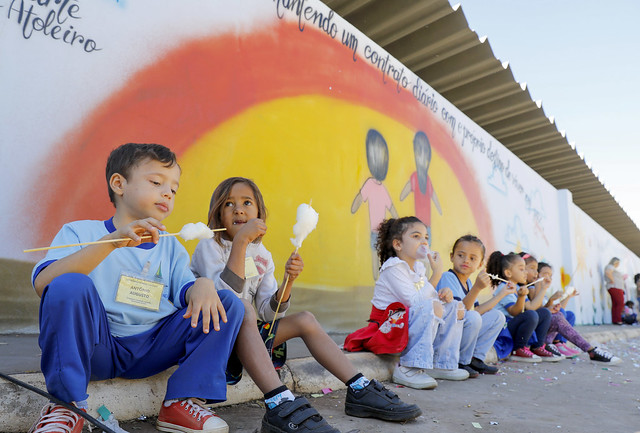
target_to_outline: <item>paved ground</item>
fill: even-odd
[[[585,354],[576,360],[567,360],[557,363],[530,364],[510,362],[501,364],[501,373],[496,376],[484,376],[462,382],[439,381],[437,390],[419,391],[387,384],[405,400],[419,405],[424,413],[421,417],[405,424],[391,424],[375,420],[351,418],[344,414],[344,391],[334,392],[318,398],[309,397],[314,405],[336,428],[348,433],[405,432],[438,432],[447,433],[474,432],[522,432],[541,433],[554,431],[576,433],[600,433],[604,431],[623,433],[640,432],[640,339],[612,342],[604,346],[625,360],[623,364],[611,367],[589,361]],[[264,411],[259,401],[220,408],[217,413],[230,424],[232,432],[257,432]],[[131,433],[154,433],[153,419],[122,424]]]

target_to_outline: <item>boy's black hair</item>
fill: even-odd
[[[635,307],[634,306],[634,302],[630,300],[626,302],[625,305],[631,308]]]
[[[383,136],[376,129],[371,129],[367,132],[366,141],[366,150],[368,166],[373,177],[380,182],[386,178],[389,162],[389,153],[387,144]]]
[[[398,256],[393,246],[393,241],[396,239],[400,240],[411,224],[418,223],[424,224],[420,219],[414,216],[406,216],[408,217],[395,218],[391,218],[382,222],[378,228],[378,237],[376,247],[380,261],[381,267],[388,258]]]
[[[508,268],[514,264],[516,260],[521,258],[520,255],[512,252],[506,255],[499,251],[494,251],[489,257],[486,268],[486,272],[497,276],[505,280],[508,280],[503,271]],[[495,286],[499,285],[500,281],[492,278],[492,285]]]
[[[157,144],[148,144],[128,143],[120,146],[112,151],[109,156],[106,166],[106,177],[110,201],[115,204],[115,195],[110,186],[110,180],[114,173],[120,173],[126,180],[131,173],[131,169],[146,159],[156,160],[163,164],[167,167],[171,167],[176,164],[176,155],[167,147]]]
[[[464,242],[469,242],[478,244],[481,248],[482,252],[482,256],[481,260],[483,260],[486,254],[486,250],[484,245],[481,240],[477,237],[473,235],[469,234],[462,236],[456,240],[452,248],[451,254],[454,254],[457,246],[461,243]]]
[[[636,274],[635,273],[634,279],[634,283],[637,284],[640,279],[640,273]]]

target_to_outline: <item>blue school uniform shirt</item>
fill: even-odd
[[[506,309],[510,307],[516,303],[518,299],[517,293],[513,293],[505,296],[500,300],[496,306],[507,318],[514,318]],[[503,290],[506,285],[503,281],[496,289],[496,294],[501,290]],[[530,301],[527,298],[524,305]]]
[[[467,295],[469,291],[472,286],[471,280],[468,278],[464,286],[452,269],[442,274],[442,276],[435,289],[439,292],[443,288],[447,287],[451,289],[454,299],[461,301]],[[474,308],[480,305],[477,299],[474,303]]]
[[[104,305],[111,334],[118,337],[134,335],[150,330],[161,320],[186,306],[185,296],[187,289],[193,285],[195,278],[189,267],[189,254],[174,236],[160,238],[158,244],[144,243],[137,247],[125,247],[114,250],[93,270],[88,275],[93,282]],[[141,274],[146,271],[145,275],[162,280],[164,287],[158,311],[154,311],[115,301],[120,277],[123,271],[137,274]],[[53,240],[52,246],[95,241],[116,230],[111,219],[105,221],[83,220],[65,224]],[[32,272],[32,285],[38,275],[45,267],[58,260],[78,251],[83,247],[69,247],[49,250],[44,259],[37,263]]]

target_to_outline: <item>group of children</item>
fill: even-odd
[[[352,416],[377,418],[390,421],[405,421],[420,416],[421,410],[415,404],[407,404],[376,380],[362,376],[309,312],[283,317],[289,305],[291,286],[304,267],[299,254],[293,253],[285,265],[286,283],[277,284],[272,257],[260,241],[267,229],[265,203],[256,184],[246,178],[231,178],[222,182],[213,193],[208,218],[209,228],[226,229],[211,239],[200,241],[192,259],[175,237],[158,237],[165,227],[161,222],[172,213],[181,173],[174,153],[162,145],[129,143],[116,148],[107,159],[106,178],[115,212],[107,221],[78,221],[65,224],[53,241],[46,257],[34,266],[32,284],[41,299],[39,344],[42,350],[41,367],[50,395],[86,411],[88,380],[148,377],[178,364],[168,381],[166,394],[157,419],[157,429],[170,432],[228,432],[228,425],[210,410],[210,404],[226,400],[227,383],[237,383],[244,368],[264,394],[266,410],[261,427],[262,432],[336,432],[304,397],[295,397],[281,381],[273,366],[283,365],[285,353],[284,343],[290,338],[301,337],[319,362],[348,386],[344,412]],[[48,402],[31,431],[35,433],[53,432],[80,433],[84,420],[63,406]],[[83,246],[74,246],[83,242],[110,241]],[[281,300],[277,319],[270,328]]]
[[[52,248],[33,270],[32,284],[41,299],[39,344],[42,350],[41,366],[49,393],[86,411],[88,380],[146,377],[178,365],[168,380],[166,394],[157,419],[157,429],[169,432],[228,432],[228,425],[211,411],[210,405],[226,400],[227,383],[237,383],[245,369],[263,393],[266,409],[261,428],[263,432],[336,432],[304,397],[295,397],[280,380],[276,370],[286,359],[286,340],[300,336],[318,362],[348,386],[344,410],[348,415],[403,422],[422,414],[416,405],[406,403],[381,383],[358,372],[309,311],[285,316],[290,302],[292,284],[305,267],[297,252],[288,258],[282,283],[277,282],[272,257],[261,241],[267,230],[265,202],[255,182],[237,176],[221,182],[212,194],[207,226],[219,230],[213,238],[200,241],[192,258],[173,236],[159,238],[165,227],[161,222],[172,213],[181,173],[175,154],[162,145],[129,143],[116,148],[109,156],[105,173],[115,214],[106,221],[78,221],[65,224],[52,242]],[[377,245],[381,266],[374,292],[370,326],[351,335],[344,344],[347,350],[367,349],[379,353],[401,353],[392,381],[416,388],[434,388],[438,379],[461,380],[481,374],[496,374],[499,368],[485,364],[485,356],[506,325],[513,341],[513,358],[526,360],[553,358],[555,332],[563,335],[596,360],[614,362],[617,358],[582,342],[556,305],[541,306],[550,280],[528,301],[525,285],[529,278],[527,257],[493,253],[486,268],[504,281],[482,305],[477,300],[481,291],[493,288],[497,281],[482,269],[473,284],[469,277],[484,266],[485,246],[475,236],[465,236],[457,240],[450,255],[453,267],[444,274],[441,256],[429,250],[428,228],[415,216],[387,220],[379,227]],[[62,406],[48,402],[31,431],[35,433],[51,432],[80,433],[84,419]],[[429,261],[433,275],[427,279],[425,261]],[[104,242],[83,246],[74,245],[95,241]],[[529,344],[535,330],[536,340]]]
[[[450,256],[452,268],[442,273],[442,261],[437,253],[429,251],[429,239],[426,226],[416,217],[386,219],[379,227],[377,250],[382,266],[374,290],[369,325],[349,335],[345,341],[345,350],[369,350],[375,353],[401,353],[391,379],[396,383],[418,389],[429,389],[437,386],[436,379],[462,380],[482,374],[496,374],[499,368],[484,363],[488,350],[494,345],[500,358],[524,362],[556,362],[579,353],[565,345],[567,339],[589,355],[590,360],[616,365],[620,359],[601,349],[590,345],[573,327],[575,316],[564,310],[569,298],[559,291],[547,299],[546,294],[552,282],[552,267],[546,263],[539,263],[531,254],[494,252],[488,257],[484,271],[485,248],[481,240],[468,234],[455,241]],[[478,296],[484,289],[493,291],[486,301],[479,303]],[[425,260],[429,261],[432,272],[430,279],[426,274]],[[478,271],[475,283],[469,278]]]

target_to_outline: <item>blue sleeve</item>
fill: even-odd
[[[185,297],[187,289],[192,286],[195,281],[195,277],[189,266],[190,258],[185,248],[181,245],[177,239],[174,239],[173,252],[171,279],[170,296],[171,301],[177,308],[182,308],[187,307]]]
[[[451,272],[445,272],[442,276],[436,287],[437,292],[446,287],[450,288],[453,294],[454,299],[460,301],[466,296],[462,289],[458,280],[457,276]]]
[[[501,299],[496,306],[506,317],[514,317],[506,310],[517,302],[517,294],[509,294]],[[505,283],[501,283],[495,290],[495,293],[497,293],[502,290],[503,290],[506,285]]]
[[[74,247],[58,248],[48,250],[45,257],[36,264],[33,269],[31,279],[32,285],[35,289],[35,280],[41,271],[54,262],[60,259],[70,255],[80,250],[83,247],[78,246]],[[55,246],[79,243],[89,241],[86,239],[81,239],[77,232],[71,224],[65,224],[56,235],[51,244],[51,246]]]

